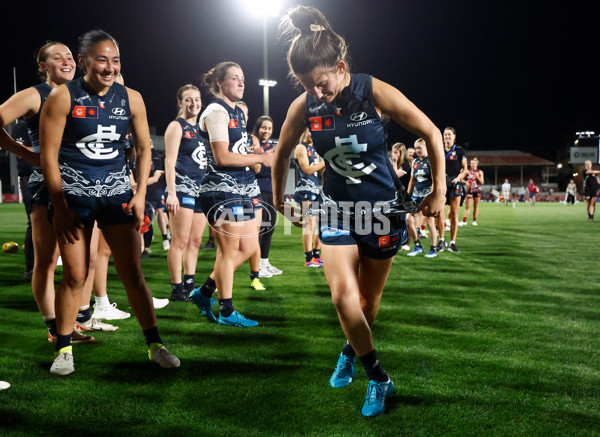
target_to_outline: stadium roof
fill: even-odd
[[[476,157],[479,159],[479,166],[550,166],[554,165],[554,162],[532,155],[532,154],[516,150],[498,150],[492,151],[470,150],[466,152],[469,159]]]

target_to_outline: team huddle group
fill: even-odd
[[[443,132],[396,88],[369,75],[350,72],[346,43],[317,8],[298,6],[289,10],[280,22],[281,35],[287,45],[287,60],[291,75],[304,90],[290,105],[275,149],[270,141],[274,121],[260,116],[251,135],[247,129],[247,106],[243,103],[244,77],[242,67],[235,62],[222,62],[203,75],[202,84],[214,99],[203,111],[200,90],[187,84],[177,91],[178,113],[165,131],[165,205],[172,237],[167,258],[172,284],[172,300],[193,301],[208,321],[227,327],[249,328],[259,324],[236,311],[233,301],[234,271],[249,259],[252,287],[262,289],[261,277],[282,273],[269,263],[268,253],[276,215],[279,211],[296,226],[302,226],[306,267],[323,267],[345,339],[329,382],[336,389],[355,382],[357,357],[369,380],[361,413],[369,418],[385,412],[385,401],[397,391],[376,353],[371,328],[376,318],[394,255],[407,243],[409,232],[420,248],[417,227],[423,219],[431,231],[441,229],[440,244],[432,240],[430,254],[445,248],[456,253],[457,216],[467,174],[465,152],[454,144],[455,132],[449,127]],[[44,83],[19,92],[0,106],[0,116],[3,127],[23,116],[28,127],[32,150],[14,141],[3,129],[0,133],[0,146],[26,159],[35,167],[28,184],[35,257],[32,285],[35,300],[48,328],[48,340],[55,344],[55,357],[49,372],[64,376],[74,371],[72,343],[94,341],[85,331],[117,328],[98,319],[128,317],[111,305],[106,294],[106,270],[110,254],[148,346],[150,359],[163,368],[180,367],[180,360],[163,346],[154,309],[167,303],[152,297],[141,268],[144,215],[147,194],[156,179],[151,162],[151,142],[142,95],[119,82],[121,67],[118,42],[103,30],[92,30],[80,36],[76,58],[64,44],[50,42],[40,49],[37,60]],[[416,157],[409,171],[388,157],[385,130],[386,119],[393,120],[420,138],[415,145]],[[198,249],[207,222],[217,248],[214,269],[199,288],[194,282]],[[295,198],[301,209],[284,202],[285,186],[292,153],[296,161],[299,177]],[[446,247],[443,236],[447,191],[451,222],[451,242]],[[135,153],[135,181],[130,180],[126,152],[128,142]],[[63,264],[63,278],[55,292],[53,275],[59,253]],[[370,232],[363,232],[349,216],[371,222]],[[413,175],[406,184],[415,201],[405,202],[404,173]],[[473,193],[482,181],[476,174],[466,185]],[[327,216],[311,205],[335,205]],[[94,317],[90,315],[89,301],[93,289],[95,294]],[[380,209],[351,207],[352,205],[391,205]],[[77,63],[84,75],[73,80]],[[319,190],[318,174],[324,178]],[[218,302],[218,315],[212,310]]]

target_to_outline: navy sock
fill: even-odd
[[[195,275],[184,275],[184,286],[185,290],[192,290],[197,287],[195,287]]]
[[[384,382],[388,380],[388,376],[386,372],[382,369],[376,353],[375,349],[367,354],[359,358],[368,376],[369,380],[373,380],[381,382]]]
[[[250,279],[252,280],[259,277],[259,272],[257,271],[251,271],[250,275]]]
[[[59,351],[61,349],[65,347],[71,346],[72,342],[72,333],[67,335],[63,335],[57,334],[57,342],[55,347],[55,351]]]
[[[228,299],[219,299],[220,313],[223,317],[228,317],[232,314],[234,310],[232,300],[232,298]]]
[[[356,355],[356,353],[348,341],[347,343],[343,349],[342,352],[342,354],[350,357],[355,357]]]
[[[175,294],[179,294],[183,293],[184,289],[184,285],[182,281],[181,283],[176,284],[172,283],[172,293]]]
[[[305,258],[306,262],[309,262],[313,257],[313,252],[311,251],[303,253],[305,254]]]
[[[49,320],[45,320],[45,323],[50,334],[54,337],[56,337],[57,333],[56,319],[53,319]]]
[[[79,310],[77,317],[77,322],[82,323],[86,322],[91,319],[91,315],[90,313],[89,306],[87,309],[83,310]]]
[[[143,330],[143,332],[145,339],[147,345],[150,346],[151,343],[157,343],[162,344],[162,341],[159,334],[158,328],[156,325],[155,327],[145,330]]]
[[[314,258],[317,259],[319,259],[321,256],[321,250],[313,249],[312,253]]]
[[[168,240],[168,238],[167,234],[162,234],[162,237],[163,241]]]
[[[420,240],[416,240],[415,243],[415,248],[418,247],[422,247],[421,242],[420,244]]]
[[[206,297],[211,298],[213,295],[216,289],[216,282],[209,276],[201,288],[201,293]]]

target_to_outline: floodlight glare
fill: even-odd
[[[264,79],[260,79],[259,81],[259,85],[264,87],[265,86],[269,87],[273,87],[277,85],[277,81],[273,80]]]
[[[280,0],[245,0],[244,2],[251,11],[255,14],[262,16],[267,16],[278,17],[280,8]]]

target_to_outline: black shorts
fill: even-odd
[[[165,202],[163,198],[157,200],[155,199],[146,199],[146,202],[150,204],[154,209],[156,211],[161,210],[165,211]]]
[[[261,194],[260,194],[257,196],[252,198],[251,200],[252,206],[254,209],[255,210],[259,210],[263,208],[263,199]]]
[[[598,192],[588,188],[584,188],[584,192],[583,197],[585,199],[590,199],[594,197],[598,197]]]
[[[460,206],[462,206],[465,198],[465,190],[464,185],[460,182],[452,183],[450,178],[448,176],[447,178],[446,204],[446,205],[450,205],[450,200],[457,198],[460,198]]]
[[[346,216],[342,218],[338,214],[323,212],[319,214],[319,238],[324,245],[357,245],[362,253],[371,259],[386,259],[394,256],[403,244],[408,241],[408,232],[404,214],[388,217],[373,217],[367,220],[360,216],[354,217]]]
[[[42,175],[41,171],[34,170],[30,176],[27,186],[28,193],[29,197],[28,202],[30,203],[30,207],[41,206],[48,208],[50,203],[50,199],[48,191]]]
[[[69,207],[75,211],[85,228],[93,228],[94,222],[98,222],[98,227],[101,228],[108,226],[134,223],[135,219],[133,212],[125,213],[124,209],[133,196],[133,191],[109,197],[85,197],[72,195],[65,193],[65,198]]]
[[[176,194],[179,201],[180,208],[192,209],[195,213],[202,213],[203,209],[201,205],[200,197],[193,196],[187,193],[183,193],[177,192]]]
[[[296,191],[294,194],[294,200],[298,203],[300,204],[305,201],[312,201],[316,200],[318,194],[314,193],[310,191]]]
[[[208,191],[200,194],[200,200],[201,206],[207,218],[208,223],[212,224],[222,220],[230,222],[241,222],[251,220],[255,218],[253,204],[251,199],[232,192],[212,191]]]

